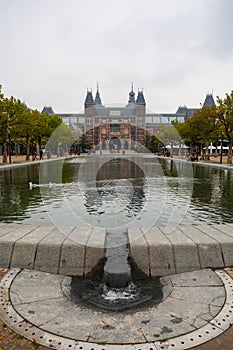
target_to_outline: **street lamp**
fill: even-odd
[[[223,146],[224,134],[222,131],[221,138],[221,142],[220,157],[220,164],[222,164],[223,150]]]

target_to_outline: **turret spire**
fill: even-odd
[[[85,101],[85,106],[93,105],[94,103],[92,92],[93,91],[89,91],[87,88],[87,93]]]
[[[213,93],[207,93],[206,96],[205,100],[203,104],[203,107],[210,107],[216,104],[215,103],[213,96]]]
[[[137,104],[145,105],[146,103],[145,104],[145,99],[143,93],[143,88],[140,92],[138,89],[138,95],[136,101]]]
[[[95,105],[102,105],[102,104],[99,92],[99,84],[97,81],[97,90],[95,98]]]
[[[133,83],[131,83],[131,90],[129,94],[129,99],[128,103],[130,104],[131,103],[135,103],[135,94],[133,90]]]

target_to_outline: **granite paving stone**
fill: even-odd
[[[44,330],[73,339],[91,342],[117,344],[136,342],[143,343],[150,341],[164,340],[190,332],[204,325],[218,313],[225,301],[225,288],[220,284],[218,276],[214,277],[213,272],[209,269],[182,274],[162,277],[174,285],[172,291],[159,305],[152,301],[139,308],[135,308],[118,313],[101,309],[85,301],[76,303],[70,298],[68,285],[71,278],[37,271],[24,270],[16,276],[11,286],[11,300],[17,312],[29,321]],[[205,279],[208,285],[203,284]]]
[[[51,274],[38,272],[40,271],[24,270],[18,274],[12,285],[11,290],[11,298],[15,304],[27,303],[31,303],[36,301],[45,299],[46,300],[52,298],[59,298],[63,296],[63,292],[61,288],[61,284],[64,278],[63,276],[55,275],[51,279]]]
[[[13,250],[15,243],[16,242],[21,238],[25,236],[36,228],[38,226],[30,225],[17,225],[14,227],[13,225],[12,230],[8,231],[7,235],[5,235],[1,237],[0,246],[0,267],[3,268],[7,268],[11,266],[11,258]]]
[[[13,251],[11,263],[11,268],[17,267],[20,268],[33,268],[34,264],[37,247],[40,241],[50,233],[54,228],[54,226],[40,226],[25,236],[16,241]]]
[[[146,238],[149,250],[149,256],[151,276],[162,276],[171,274],[175,273],[175,266],[173,250],[172,244],[165,235],[161,231],[159,228],[153,227],[153,228],[145,232],[145,238]]]
[[[233,264],[233,253],[232,255],[233,247],[233,237],[231,237],[227,234],[224,233],[215,227],[212,227],[212,225],[202,225],[199,230],[201,230],[220,243],[221,245],[222,252],[224,261],[226,267],[228,266],[232,266]]]
[[[216,224],[212,224],[214,225],[210,225],[219,231],[224,233],[230,236],[231,237],[233,237],[233,224],[221,224],[223,225]]]
[[[148,322],[148,323],[143,325],[142,329],[146,339],[148,343],[149,342],[171,338],[178,336],[183,333],[187,333],[191,332],[195,330],[195,327],[194,327],[187,323],[183,321],[177,322],[177,318],[174,317],[168,314],[167,315],[162,313],[161,313],[158,318],[155,317]]]
[[[97,266],[100,261],[104,258],[105,240],[105,236],[106,232],[105,229],[99,228],[93,228],[88,238],[86,245],[85,258],[84,275],[86,275],[91,272],[93,268]]]
[[[225,296],[225,292],[223,287],[213,287],[205,286],[205,288],[201,287],[189,288],[191,287],[184,287],[180,288],[176,287],[173,288],[172,297],[177,299],[184,300],[189,300],[189,301],[195,298],[195,303],[206,304],[211,304],[215,305],[214,302],[216,298],[224,297]]]
[[[191,240],[197,244],[200,261],[201,268],[213,267],[215,268],[224,266],[224,263],[222,257],[222,253],[220,244],[217,241],[198,229],[198,227],[192,226],[181,226],[178,228],[190,238]]]
[[[62,245],[61,250],[60,263],[59,270],[59,274],[74,276],[73,275],[83,276],[84,272],[85,247],[85,245],[79,244],[75,242],[71,239],[70,238],[66,238]]]
[[[128,234],[130,245],[130,256],[139,269],[143,272],[148,276],[150,275],[150,268],[149,253],[148,249],[149,249],[147,241],[140,228],[136,228],[134,229],[130,229],[128,230]]]
[[[57,228],[46,234],[47,227],[35,225],[11,224],[0,226],[0,267],[4,268],[15,267],[35,269],[56,273],[82,276],[88,274],[104,256],[104,250],[105,230],[100,228],[84,227]],[[138,267],[149,276],[161,276],[211,267],[219,268],[233,265],[233,224],[215,224],[211,225],[189,226],[181,225],[169,233],[165,228],[154,228],[147,230],[138,228],[129,230],[130,252]]]
[[[200,286],[198,287],[205,286],[222,286],[223,284],[220,278],[219,277],[213,270],[209,269],[202,269],[204,270],[199,270],[193,271],[190,279],[190,274],[188,273],[181,273],[176,275],[168,276],[168,277],[171,281],[174,287],[175,286],[180,286],[184,287],[188,286],[191,287],[195,287]]]
[[[171,242],[173,246],[174,254],[175,261],[176,273],[179,273],[187,271],[192,271],[198,269],[200,269],[200,265],[198,252],[197,245],[187,236],[180,230],[176,227],[171,233],[167,233],[166,236]],[[160,228],[162,232],[166,233],[165,229],[161,227],[162,228]]]
[[[62,244],[66,238],[63,231],[62,233],[58,228],[55,227],[50,233],[49,235],[48,235],[39,242],[37,249],[35,260],[35,267],[34,265],[35,270],[43,271],[53,273],[58,273],[59,271],[60,262],[61,248]],[[67,228],[67,234],[68,235],[71,228]]]

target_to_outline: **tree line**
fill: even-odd
[[[29,160],[30,154],[30,145],[38,144],[40,152],[42,147],[42,141],[44,145],[53,132],[62,122],[61,118],[56,115],[51,116],[46,113],[41,113],[37,110],[32,110],[19,100],[12,96],[9,98],[5,97],[2,91],[2,87],[0,84],[0,142],[2,146],[3,158],[3,163],[7,163],[7,157],[11,151],[11,143],[18,144],[24,144],[26,151],[26,160]]]
[[[163,146],[167,143],[174,144],[184,143],[190,146],[190,153],[192,153],[197,145],[203,145],[205,149],[205,160],[209,159],[209,149],[210,143],[216,143],[223,142],[223,140],[227,140],[229,149],[227,159],[227,164],[232,164],[233,127],[233,90],[229,95],[227,92],[224,98],[217,97],[217,105],[205,106],[195,111],[194,115],[190,118],[187,118],[184,123],[175,121],[172,123],[174,127],[166,126],[160,126],[156,132],[152,135],[147,135],[146,140],[146,146],[153,151],[159,149],[159,146]]]

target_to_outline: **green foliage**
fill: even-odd
[[[232,164],[232,155],[233,135],[233,89],[230,94],[226,94],[224,99],[219,99],[221,98],[217,97],[218,106],[217,111],[218,109],[218,117],[219,121],[223,128],[225,135],[227,138],[229,142],[229,150],[227,163]]]
[[[51,135],[47,143],[48,146],[51,147],[55,147],[59,144],[63,145],[65,144],[69,145],[69,147],[75,142],[76,138],[75,136],[69,127],[64,123],[60,123],[55,129]]]
[[[1,84],[0,86],[0,141],[3,145],[4,150],[3,161],[7,163],[7,158],[8,142],[9,138],[13,141],[19,143],[24,143],[27,149],[26,160],[29,159],[30,144],[34,143],[38,143],[40,150],[42,145],[42,140],[47,141],[54,132],[62,123],[62,121],[60,117],[56,115],[51,116],[47,114],[43,114],[36,110],[31,110],[19,100],[14,98],[13,96],[9,98],[3,96]],[[62,126],[62,130],[60,130],[60,142],[67,142],[67,138],[73,142],[73,135],[67,126]]]
[[[208,157],[209,143],[214,142],[218,140],[221,133],[221,126],[219,122],[218,116],[218,112],[217,108],[214,104],[213,106],[207,107],[206,106],[202,108],[197,110],[194,114],[192,118],[187,119],[184,123],[173,122],[173,124],[183,140],[191,146],[191,154],[192,152],[192,145],[195,144],[200,143],[204,145],[206,150],[205,154],[206,160]]]
[[[84,152],[86,151],[84,150],[88,150],[92,147],[90,146],[92,145],[88,144],[86,135],[84,134],[82,134],[78,141],[79,147],[81,153]]]
[[[43,114],[46,116],[48,125],[48,132],[47,136],[50,136],[62,122],[62,119],[57,115],[49,115],[46,113],[47,114]]]
[[[156,152],[160,152],[160,149],[162,145],[161,141],[157,138],[155,134],[151,135],[150,133],[146,133],[145,140],[145,145],[146,149],[147,149],[154,153]]]
[[[157,137],[164,145],[173,143],[174,144],[179,144],[180,140],[181,142],[181,137],[179,133],[176,128],[172,125],[170,126],[166,125],[162,125],[158,127],[158,134],[156,135]]]

